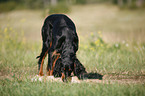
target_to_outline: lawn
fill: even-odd
[[[40,54],[41,48],[41,37],[40,32],[43,22],[44,18],[42,10],[30,10],[14,11],[0,14],[0,56],[0,96],[16,96],[14,95],[22,96],[46,96],[58,96],[56,95],[63,96],[83,96],[87,95],[92,96],[118,96],[145,96],[145,38],[144,40],[145,32],[145,13],[141,10],[136,10],[132,11],[128,10],[120,10],[116,7],[112,5],[79,5],[71,7],[72,11],[67,15],[74,21],[76,25],[80,43],[79,44],[79,50],[76,55],[86,68],[87,72],[97,73],[103,75],[103,80],[97,80],[87,81],[85,80],[80,83],[73,83],[51,82],[31,82],[31,78],[38,74],[37,67],[37,59],[34,58]],[[47,60],[46,59],[44,69],[45,73],[46,71]]]

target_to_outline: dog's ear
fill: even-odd
[[[83,75],[86,73],[87,73],[84,66],[80,63],[80,62],[76,57],[74,64],[74,75],[78,77],[79,79],[83,79]]]
[[[40,56],[37,56],[36,59],[40,58]]]

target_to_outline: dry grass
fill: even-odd
[[[122,10],[118,9],[118,7],[110,5],[98,5],[94,4],[96,5],[76,6],[75,5],[72,9],[72,12],[70,13],[70,17],[73,19],[76,24],[78,31],[81,35],[82,36],[91,36],[88,34],[99,32],[97,31],[102,31],[103,33],[103,39],[107,42],[114,42],[126,40],[130,41],[134,41],[145,42],[144,35],[145,37],[145,14],[143,11],[143,10],[132,11],[126,10]]]
[[[24,32],[26,39],[34,41],[38,41],[39,40],[40,42],[41,38],[41,33],[40,35],[42,25],[43,23],[43,19],[41,11],[23,10],[19,11],[14,11],[7,13],[2,13],[0,16],[0,21],[1,21],[0,25],[1,29],[3,29],[8,26],[12,27],[13,28],[18,32]]]
[[[145,42],[144,35],[145,37],[145,14],[143,11],[143,10],[132,11],[126,10],[121,10],[116,7],[117,6],[107,5],[99,5],[93,4],[95,5],[83,5],[73,6],[71,9],[73,10],[67,15],[75,22],[77,29],[77,31],[82,41],[85,39],[81,37],[89,38],[91,33],[95,33],[99,31],[102,31],[103,33],[103,39],[107,42],[116,42],[125,40],[126,41],[132,41]],[[14,11],[7,13],[2,13],[0,16],[0,21],[1,21],[0,25],[2,29],[8,25],[15,28],[18,31],[24,31],[26,36],[28,40],[32,40],[37,41],[41,40],[41,35],[40,33],[44,18],[42,15],[43,11],[39,10],[35,11],[29,10],[25,10],[21,11]]]

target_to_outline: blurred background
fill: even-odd
[[[144,38],[145,34],[145,1],[143,0],[0,0],[0,28],[3,29],[8,25],[14,28],[18,31],[23,31],[27,39],[36,40],[40,40],[41,38],[40,32],[43,22],[44,18],[49,15],[55,13],[63,13],[68,15],[74,22],[76,24],[78,33],[86,38],[90,37],[90,35],[100,31],[102,32],[103,36],[102,38],[107,42],[118,42],[122,41],[127,40],[134,42],[135,41],[144,42],[145,40]]]

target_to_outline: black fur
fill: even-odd
[[[76,76],[80,79],[84,79],[84,74],[85,76],[87,72],[86,72],[85,68],[80,62],[77,58],[74,60],[74,68],[73,72],[74,76]],[[56,77],[61,77],[62,76],[61,73],[62,63],[61,58],[59,58],[56,63],[55,66],[55,70],[54,68],[53,75]]]
[[[80,79],[80,74],[86,73],[84,66],[82,65],[76,57],[76,53],[78,49],[78,42],[79,44],[78,37],[76,31],[75,25],[74,24],[71,19],[66,16],[67,15],[59,14],[54,14],[49,16],[45,19],[44,24],[42,28],[42,36],[43,44],[42,51],[40,55],[39,57],[38,55],[39,60],[38,62],[39,66],[39,70],[43,58],[46,52],[48,51],[48,65],[47,70],[52,70],[52,65],[53,61],[51,57],[52,57],[53,52],[55,51],[60,54],[60,58],[57,61],[55,65],[55,69],[53,73],[56,74],[57,72],[60,77],[63,72],[65,75],[65,79],[69,76],[71,76],[71,73],[74,72],[74,75],[78,76]],[[52,46],[50,46],[51,44],[52,41]],[[77,65],[74,65],[75,64]],[[77,67],[74,67],[75,66]]]

